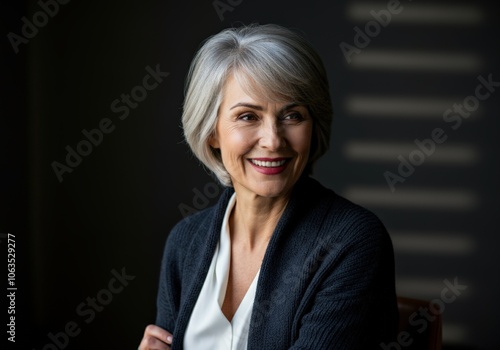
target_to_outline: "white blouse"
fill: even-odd
[[[220,240],[217,246],[205,280],[189,321],[184,338],[184,349],[189,350],[211,349],[224,350],[246,350],[250,320],[260,268],[233,317],[230,323],[221,310],[225,296],[228,280],[231,255],[231,244],[229,230],[229,217],[236,201],[235,193],[233,194],[228,204],[222,224]]]

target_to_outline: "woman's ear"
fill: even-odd
[[[219,143],[218,138],[215,131],[209,136],[208,142],[211,147],[215,149],[219,149],[220,147]]]

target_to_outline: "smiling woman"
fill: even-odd
[[[212,148],[219,151],[224,167],[231,177],[231,183],[237,193],[242,195],[247,192],[256,194],[265,198],[280,197],[286,198],[289,192],[302,173],[307,164],[309,156],[312,132],[312,120],[306,107],[293,103],[277,103],[259,100],[255,100],[247,95],[236,79],[229,77],[225,85],[216,128],[210,139],[209,143]]]
[[[292,31],[275,25],[254,25],[225,30],[207,40],[194,58],[188,78],[183,120],[185,137],[193,152],[226,188],[216,205],[191,216],[177,224],[168,237],[162,262],[156,324],[147,326],[139,349],[215,349],[220,350],[259,349],[372,349],[394,340],[398,321],[394,281],[394,259],[391,241],[383,225],[374,214],[342,198],[310,177],[314,163],[328,149],[332,111],[326,72],[318,55],[304,39]]]

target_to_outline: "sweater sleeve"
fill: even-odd
[[[360,349],[380,349],[380,342],[388,342],[396,336],[398,317],[394,277],[394,258],[392,244],[389,236],[382,224],[375,227],[365,228],[360,240],[356,240],[349,244],[343,245],[326,260],[327,264],[322,281],[313,293],[310,304],[300,322],[298,336],[290,349],[343,349],[347,350]]]
[[[161,266],[158,292],[157,299],[157,306],[156,325],[172,333],[174,332],[175,322],[178,312],[180,296],[181,270],[181,258],[180,253],[181,249],[176,249],[176,247],[183,246],[179,239],[183,235],[179,223],[170,233],[166,241]]]

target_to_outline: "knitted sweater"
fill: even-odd
[[[394,275],[394,257],[390,237],[380,220],[369,211],[339,196],[312,179],[305,177],[299,180],[269,242],[261,267],[249,329],[248,350],[321,349],[380,349],[380,343],[394,341],[398,320]],[[203,284],[219,239],[222,220],[233,189],[226,188],[216,205],[184,219],[174,227],[167,239],[161,268],[157,306],[157,325],[173,333],[172,350],[183,349],[183,339],[189,319]]]

